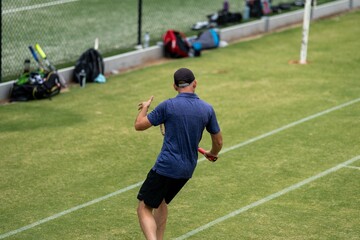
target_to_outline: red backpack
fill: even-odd
[[[169,30],[163,35],[163,39],[164,47],[165,57],[176,58],[190,57],[189,56],[190,45],[186,38],[185,34],[181,32],[173,30]]]

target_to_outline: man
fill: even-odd
[[[204,101],[199,99],[195,92],[197,86],[197,82],[192,71],[186,68],[180,68],[174,74],[174,88],[178,93],[176,97],[162,102],[151,112],[147,114],[149,108],[153,100],[153,96],[148,100],[139,104],[139,112],[135,122],[135,130],[142,131],[154,126],[164,124],[166,130],[164,137],[163,146],[155,164],[148,174],[146,179],[141,188],[137,197],[139,202],[137,211],[140,225],[146,239],[150,240],[155,239],[159,240],[163,239],[167,218],[167,206],[176,195],[191,177],[196,167],[198,155],[197,149],[205,128],[210,133],[212,144],[211,150],[204,153],[207,159],[211,161],[214,157],[217,157],[222,147],[222,136],[216,116],[212,106]]]

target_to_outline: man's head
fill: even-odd
[[[174,74],[174,85],[179,88],[184,88],[191,85],[190,84],[195,80],[195,77],[192,71],[186,68],[179,68]]]

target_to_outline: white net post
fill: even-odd
[[[303,26],[302,37],[301,47],[300,60],[300,64],[306,64],[307,62],[307,54],[308,38],[310,25],[311,11],[311,0],[306,0],[304,12]]]

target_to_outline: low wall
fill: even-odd
[[[221,29],[220,35],[222,40],[228,42],[232,42],[240,40],[244,38],[268,32],[302,22],[304,13],[303,9],[295,11],[269,17],[264,17],[255,21],[227,28]],[[104,59],[105,69],[106,74],[116,71],[120,72],[124,70],[144,64],[151,61],[158,60],[164,57],[162,46],[153,46],[145,49],[135,50],[131,52],[109,57]],[[312,13],[312,18],[317,19],[326,17],[360,7],[360,0],[340,0],[335,2],[330,3],[314,7]],[[15,81],[10,81],[5,83],[0,83],[0,100],[4,100],[8,99],[12,86]],[[72,74],[75,67],[70,67],[59,70],[59,73],[68,83],[72,81]]]

